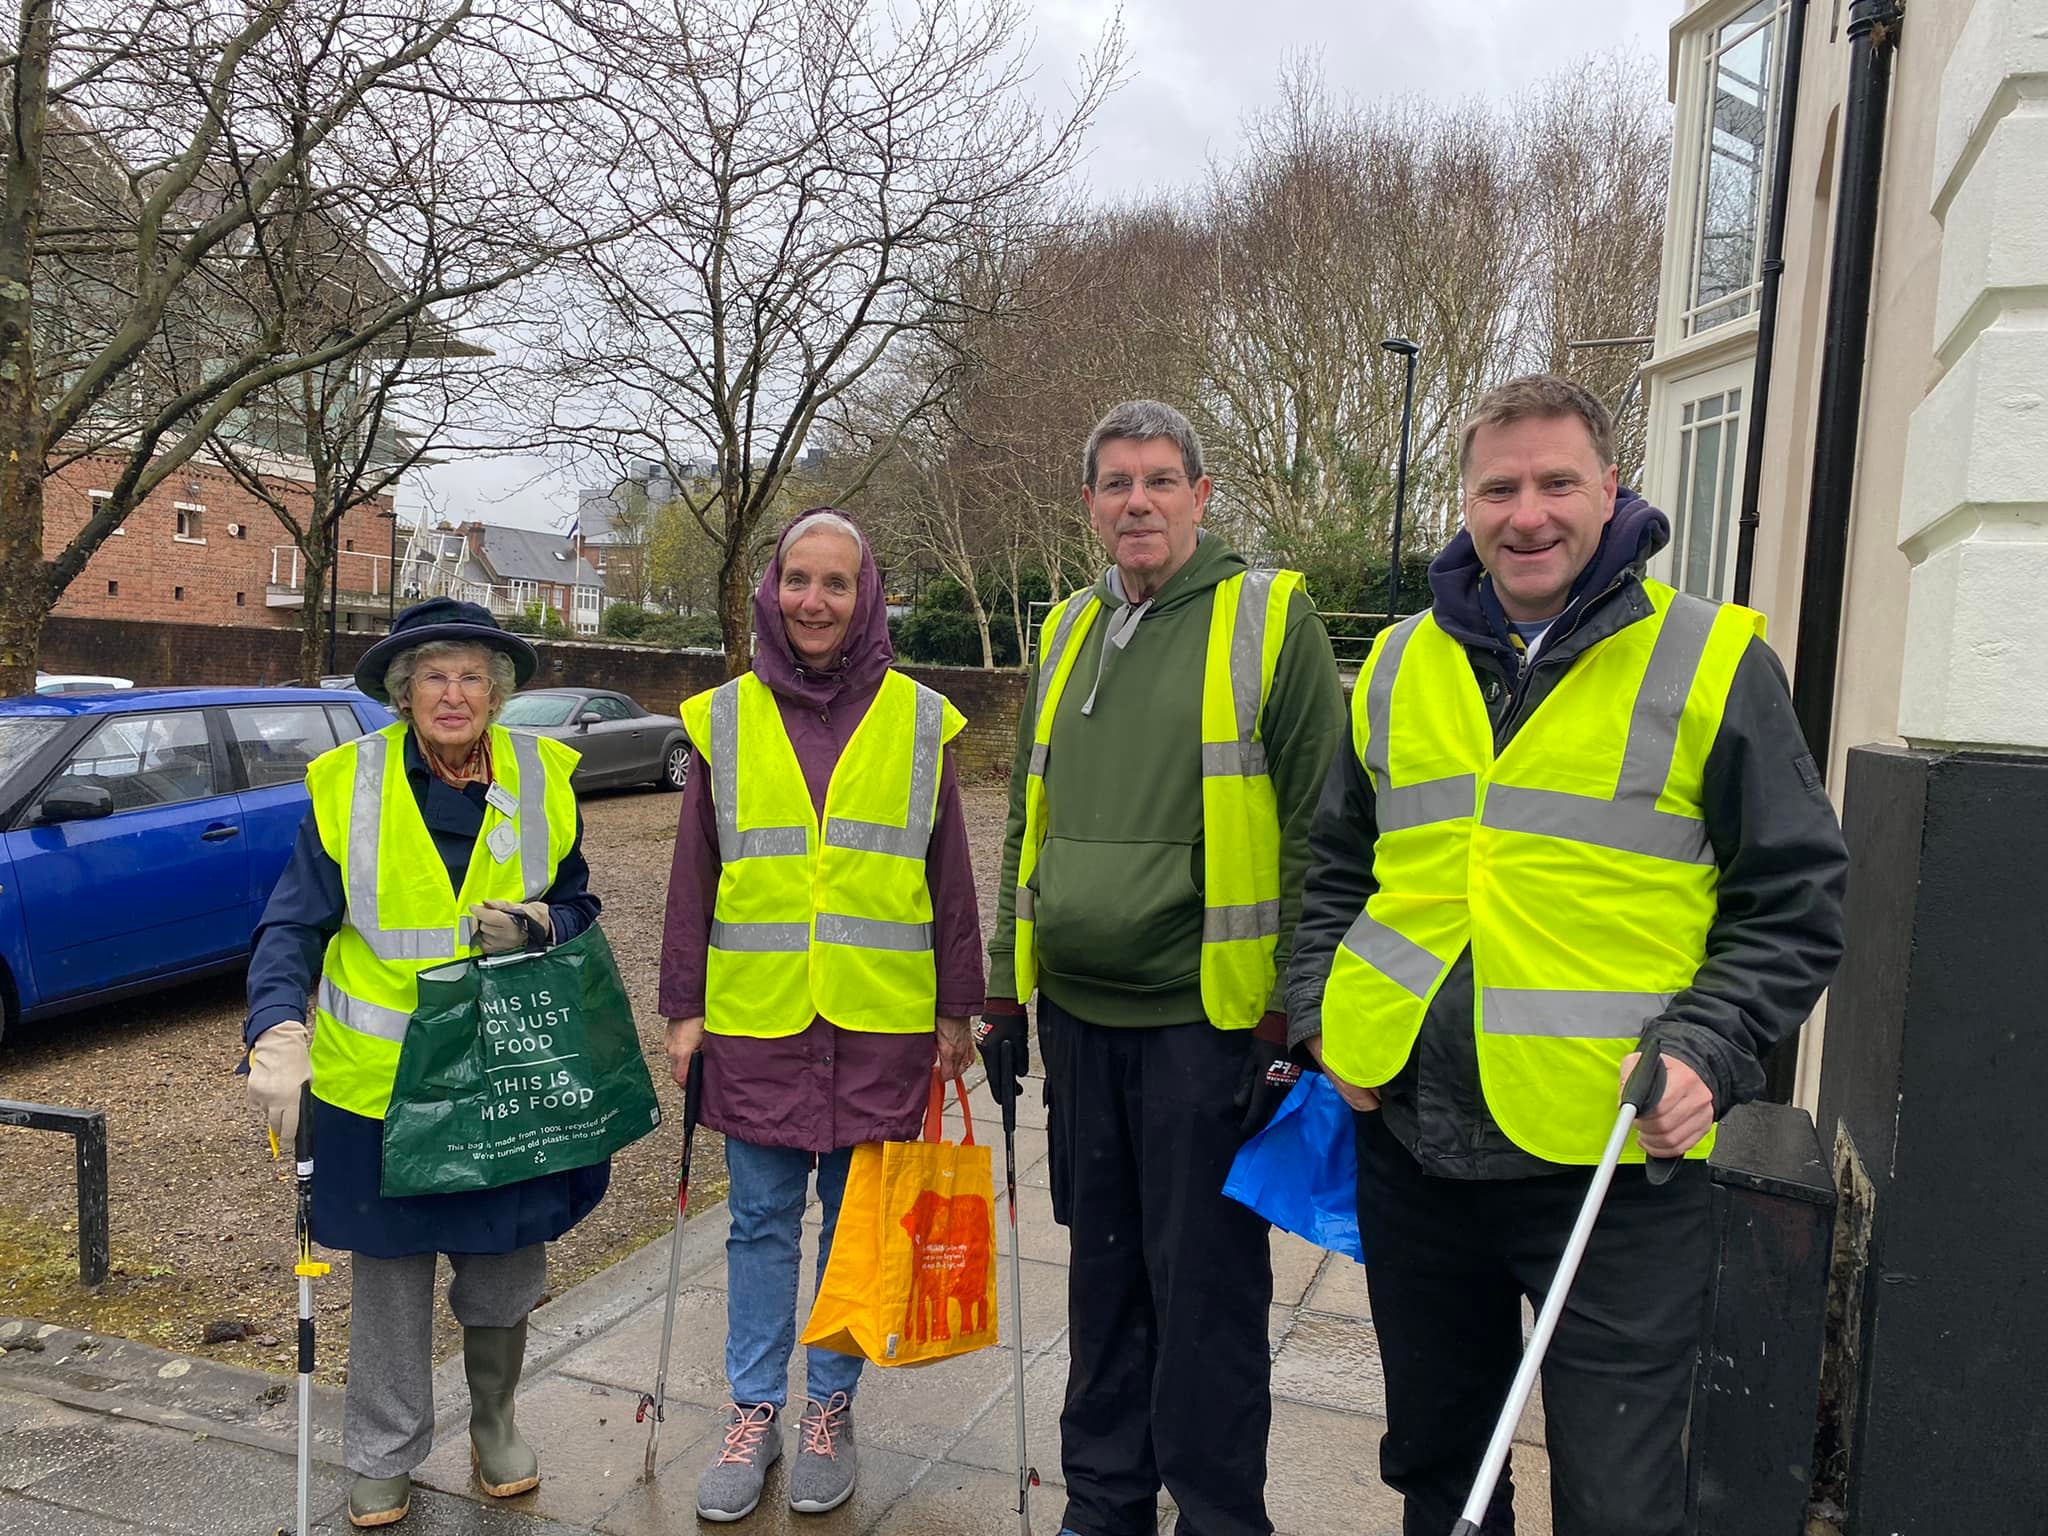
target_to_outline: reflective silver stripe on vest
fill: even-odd
[[[1405,619],[1389,632],[1379,659],[1374,668],[1367,696],[1368,730],[1364,764],[1372,778],[1376,796],[1387,793],[1390,789],[1389,754],[1390,727],[1389,718],[1392,691],[1406,646],[1428,614],[1420,613]]]
[[[1270,592],[1278,573],[1271,569],[1255,569],[1247,572],[1240,585],[1231,641],[1230,672],[1237,738],[1242,742],[1250,742],[1255,735],[1261,699],[1262,663]]]
[[[909,923],[820,912],[816,918],[815,929],[818,942],[854,947],[909,952],[928,951],[933,948],[934,925],[927,923]]]
[[[537,736],[511,732],[514,759],[518,769],[521,791],[514,819],[519,839],[522,881],[526,901],[537,900],[550,886],[550,843],[541,752]]]
[[[1433,954],[1362,910],[1346,934],[1342,944],[1366,963],[1418,998],[1427,999],[1445,967]]]
[[[713,790],[721,862],[733,862],[747,858],[802,856],[808,852],[808,830],[802,826],[749,828],[742,834],[737,817],[740,689],[744,678],[732,679],[714,691],[710,707]]]
[[[1655,643],[1631,715],[1628,739],[1615,797],[1618,802],[1635,801],[1653,809],[1669,777],[1685,702],[1699,669],[1715,619],[1717,605],[1697,596],[1682,593],[1673,598]]]
[[[1614,801],[1553,790],[1494,784],[1488,789],[1483,818],[1485,826],[1516,832],[1547,836],[1688,864],[1713,864],[1714,853],[1702,820],[1655,810],[1654,805],[1633,801]]]
[[[1476,777],[1472,773],[1396,787],[1376,793],[1374,812],[1377,829],[1380,833],[1389,833],[1473,815],[1476,807]]]
[[[379,921],[379,875],[384,787],[391,739],[377,732],[358,739],[355,782],[349,812],[348,865],[346,884],[347,921],[380,960],[396,962],[452,958],[470,943],[471,918],[465,914],[451,927],[423,928],[384,928]]]
[[[1048,686],[1058,666],[1081,614],[1095,602],[1091,593],[1075,593],[1067,600],[1052,635],[1045,643],[1040,660],[1035,692],[1038,715],[1034,728],[1043,723],[1046,717]],[[1042,777],[1046,767],[1047,745],[1035,741],[1028,769],[1030,775]]]
[[[737,923],[714,920],[711,928],[710,947],[731,952],[768,953],[803,952],[809,948],[810,926],[804,923]]]
[[[1265,776],[1270,771],[1264,743],[1257,741],[1237,742],[1205,742],[1202,746],[1202,772],[1205,777],[1242,777]]]
[[[1674,994],[1528,989],[1486,988],[1483,1000],[1483,1026],[1487,1033],[1499,1035],[1635,1040],[1649,1021],[1662,1013]]]
[[[1029,922],[1035,921],[1035,892],[1030,886],[1021,886],[1016,889],[1015,904],[1015,916],[1018,921]]]
[[[942,738],[944,701],[938,693],[915,683],[916,707],[911,756],[908,819],[904,826],[834,817],[827,819],[823,841],[829,846],[922,860],[926,855],[931,837],[943,748]]]
[[[1277,936],[1280,929],[1280,903],[1275,900],[1232,906],[1209,907],[1204,909],[1202,938],[1204,942],[1215,943],[1258,939]]]
[[[323,975],[317,987],[316,1006],[350,1029],[393,1042],[402,1042],[408,1030],[410,1017],[406,1012],[371,1003],[344,992]]]

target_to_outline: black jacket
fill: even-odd
[[[1841,958],[1847,855],[1838,822],[1794,716],[1783,669],[1768,646],[1757,639],[1737,666],[1722,725],[1705,767],[1704,818],[1719,869],[1718,910],[1694,984],[1675,997],[1657,1023],[1666,1051],[1697,1071],[1714,1093],[1717,1117],[1763,1089],[1762,1058],[1809,1014]],[[1585,649],[1653,612],[1641,580],[1641,564],[1669,538],[1664,515],[1626,492],[1567,606],[1527,667],[1464,533],[1431,566],[1435,621],[1465,646],[1502,749]],[[1486,1107],[1478,1079],[1469,948],[1433,997],[1410,1059],[1380,1093],[1387,1128],[1432,1173],[1451,1177],[1512,1178],[1557,1171],[1508,1140]],[[1298,1044],[1321,1031],[1321,996],[1335,950],[1372,892],[1375,791],[1354,750],[1334,758],[1309,834],[1309,867],[1287,984],[1291,1041]]]

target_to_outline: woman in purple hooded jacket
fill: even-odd
[[[740,1520],[758,1504],[766,1470],[783,1452],[780,1424],[795,1333],[802,1215],[813,1167],[824,1212],[818,1268],[822,1277],[855,1144],[918,1136],[934,1072],[958,1078],[975,1058],[968,1016],[980,1008],[984,978],[977,903],[950,739],[961,719],[944,700],[895,673],[882,583],[864,538],[844,514],[825,508],[801,516],[783,533],[755,595],[756,648],[752,673],[683,705],[695,749],[680,818],[664,935],[660,993],[669,1061],[680,1085],[696,1052],[704,1052],[702,1120],[724,1134],[729,1190],[727,1370],[732,1397],[726,1434],[698,1486],[698,1514],[709,1521]],[[800,1513],[825,1513],[851,1496],[857,1468],[850,1407],[862,1360],[812,1347],[789,1504]],[[903,870],[891,857],[919,860],[922,870]]]

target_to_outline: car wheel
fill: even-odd
[[[686,786],[689,750],[686,740],[679,739],[670,743],[665,749],[659,782],[662,788],[671,791],[681,791]]]

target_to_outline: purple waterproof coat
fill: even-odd
[[[842,1029],[820,1016],[801,1034],[775,1040],[706,1033],[702,1116],[707,1127],[751,1143],[820,1153],[871,1141],[912,1139],[920,1133],[936,1051],[934,1034],[881,1034]],[[804,668],[790,647],[779,606],[780,560],[771,560],[755,593],[756,652],[752,670],[774,693],[816,811],[821,812],[831,774],[894,658],[879,573],[864,546],[854,612],[839,665],[825,673]],[[708,944],[720,869],[711,778],[693,754],[677,835],[663,940],[659,1002],[666,1019],[700,1017],[704,1012]],[[937,814],[925,862],[934,913],[938,1016],[968,1017],[980,1011],[985,981],[978,907],[952,749],[944,755]]]

